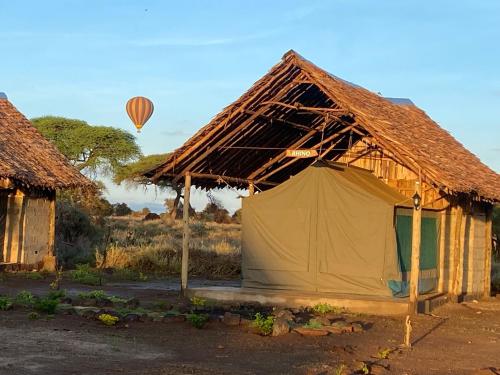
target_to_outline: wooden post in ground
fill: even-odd
[[[56,195],[54,191],[49,198],[49,222],[48,245],[47,254],[43,258],[43,265],[42,269],[51,272],[55,272],[57,268],[55,252],[55,232],[56,210]]]
[[[492,248],[492,217],[493,207],[489,205],[486,209],[485,222],[485,256],[484,283],[484,287],[483,298],[489,298],[491,293],[491,270]]]
[[[183,231],[182,254],[181,279],[181,293],[183,294],[186,292],[188,284],[188,270],[189,248],[189,240],[190,236],[189,219],[190,197],[191,180],[191,176],[189,172],[185,173],[184,189],[183,212]]]
[[[411,271],[410,277],[409,290],[409,315],[417,315],[418,304],[420,257],[421,229],[422,206],[420,205],[413,204],[412,227]],[[420,201],[423,202],[420,177],[415,184],[415,193],[420,197]]]
[[[460,275],[460,271],[462,248],[462,243],[461,239],[462,235],[462,228],[463,208],[459,203],[455,209],[455,235],[453,249],[453,274],[451,294],[451,298],[453,302],[458,302],[459,297],[461,293],[461,284],[460,279],[463,275]]]
[[[249,182],[248,190],[249,192],[249,196],[250,196],[254,195],[255,191],[255,187],[253,182]]]

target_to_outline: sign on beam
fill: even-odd
[[[318,152],[316,150],[312,149],[287,149],[286,151],[286,155],[287,157],[300,158],[310,158],[318,156]]]

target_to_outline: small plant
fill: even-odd
[[[186,319],[190,322],[193,327],[200,329],[204,327],[204,326],[208,321],[208,314],[190,313],[192,314],[187,314]]]
[[[55,314],[56,309],[59,304],[59,300],[50,298],[51,297],[45,297],[41,298],[38,298],[35,303],[34,307],[37,311],[51,315]]]
[[[309,322],[302,326],[305,328],[314,329],[320,329],[324,326],[322,324],[314,319],[310,319]]]
[[[66,295],[66,291],[64,290],[52,290],[47,294],[47,298],[54,300],[60,301],[60,299],[64,298]]]
[[[369,375],[370,374],[370,370],[368,366],[365,362],[361,362],[360,366],[359,371],[360,372],[365,375]]]
[[[99,272],[91,268],[89,264],[80,264],[76,266],[76,270],[71,271],[70,276],[73,281],[83,284],[96,286],[98,285],[102,285],[101,277]]]
[[[15,299],[15,303],[22,306],[26,307],[30,307],[34,304],[36,299],[32,293],[25,290],[24,290],[20,292],[19,292],[16,297]]]
[[[60,285],[63,278],[63,270],[61,266],[60,268],[56,270],[55,279],[49,285],[52,290],[58,290],[60,289]]]
[[[12,309],[13,302],[11,298],[6,296],[0,296],[0,310],[5,311],[10,309],[11,307]]]
[[[275,317],[271,315],[264,317],[261,313],[257,313],[256,312],[254,321],[252,323],[252,327],[256,328],[262,335],[266,336],[271,334],[273,330],[274,320],[275,322]]]
[[[388,359],[389,357],[390,352],[391,354],[391,349],[387,348],[383,349],[382,349],[377,353],[377,357],[380,359]]]
[[[115,316],[108,314],[100,314],[98,317],[99,320],[104,324],[108,326],[114,326],[119,320],[119,318]]]
[[[38,313],[36,312],[31,312],[28,314],[28,318],[31,320],[35,320],[39,318],[40,317]]]
[[[337,307],[335,307],[327,303],[318,303],[312,308],[315,313],[320,314],[325,314],[333,312],[334,313],[340,313],[341,311],[341,309]]]
[[[199,297],[193,296],[190,300],[192,305],[196,308],[202,308],[206,306],[206,302],[208,302],[204,299]]]
[[[340,364],[339,366],[334,369],[334,374],[337,375],[344,375],[347,369],[347,366],[344,364]]]
[[[86,299],[105,300],[109,298],[109,296],[102,290],[92,290],[94,291],[86,292],[82,292],[78,294],[78,297],[82,299]]]
[[[115,296],[108,296],[106,299],[113,303],[125,303],[129,301],[128,299],[123,298]]]

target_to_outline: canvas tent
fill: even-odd
[[[244,287],[251,287],[378,295],[392,295],[387,281],[400,279],[396,247],[396,234],[394,228],[395,205],[404,203],[408,199],[389,187],[368,172],[355,168],[345,168],[338,165],[332,166],[320,162],[309,167],[276,188],[243,199],[242,249],[243,253],[242,266]]]

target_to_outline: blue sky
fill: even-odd
[[[293,49],[331,73],[387,96],[410,98],[487,164],[498,172],[500,168],[500,1],[359,1],[355,0],[309,1],[120,1],[116,0],[16,1],[0,0],[0,88],[19,109],[29,117],[51,114],[83,119],[92,124],[115,126],[134,131],[123,107],[129,97],[139,95],[150,97],[155,102],[155,113],[137,139],[145,154],[167,152],[177,147],[225,106],[233,101],[276,63],[287,50]],[[114,201],[129,201],[137,206],[161,203],[166,195],[153,192],[131,191],[109,186],[109,198]],[[239,204],[230,193],[218,193],[233,210]],[[197,206],[204,204],[204,193],[194,193]]]

